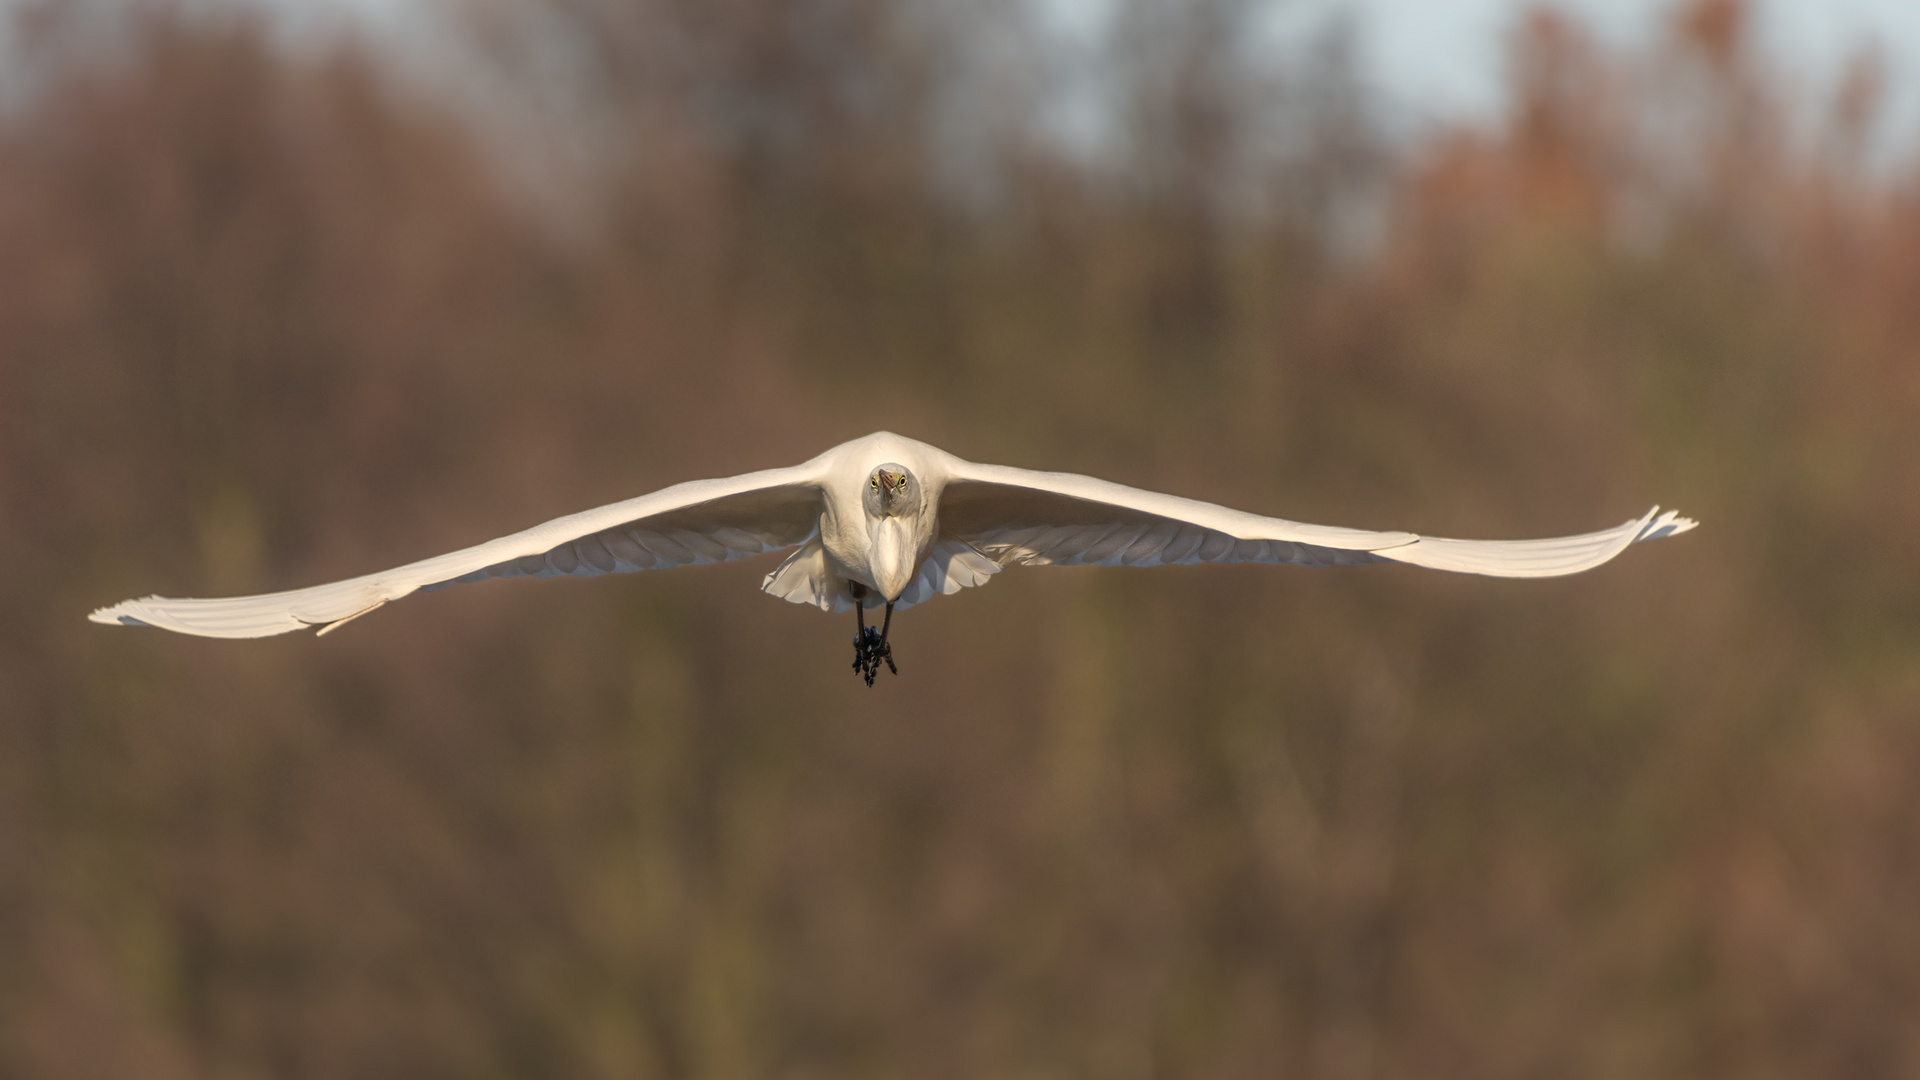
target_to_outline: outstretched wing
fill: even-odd
[[[681,484],[644,496],[557,519],[487,543],[363,577],[280,593],[220,599],[173,599],[154,596],[126,601],[91,613],[92,622],[145,625],[201,636],[228,638],[265,637],[314,626],[324,632],[413,592],[497,577],[586,576],[729,561],[800,544],[817,529],[821,503],[819,467],[813,461],[799,466]]]
[[[1356,565],[1385,561],[1501,577],[1548,577],[1578,572],[1603,564],[1632,543],[1693,529],[1695,522],[1657,509],[1615,528],[1578,536],[1526,541],[1471,541],[1424,537],[1408,532],[1378,532],[1313,525],[1272,518],[1075,474],[1041,472],[955,460],[939,508],[941,536],[969,543],[1002,564],[1133,566],[1238,562]]]

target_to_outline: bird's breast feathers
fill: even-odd
[[[921,554],[912,520],[905,517],[888,517],[871,521],[870,528],[869,568],[875,585],[890,601],[896,599],[912,580],[917,569]]]

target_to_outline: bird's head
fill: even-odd
[[[864,503],[868,515],[875,518],[903,515],[917,512],[920,506],[920,493],[918,480],[903,466],[892,462],[877,466],[870,475],[864,491]]]

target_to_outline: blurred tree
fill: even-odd
[[[588,148],[565,216],[532,213],[509,179],[543,146],[406,94],[353,46],[295,54],[231,11],[103,1],[41,5],[0,132],[0,559],[0,883],[0,1076],[1502,1076],[1903,1075],[1914,1070],[1920,943],[1915,934],[1920,608],[1913,563],[1920,211],[1910,179],[1832,152],[1872,122],[1870,67],[1814,131],[1757,52],[1743,3],[1680,4],[1665,41],[1625,54],[1546,12],[1518,25],[1508,116],[1395,151],[1334,33],[1311,58],[1261,50],[1259,7],[1223,0],[1127,5],[1091,61],[1111,133],[1062,141],[1043,20],[1022,4],[550,0],[459,9],[489,87],[561,107],[535,118]],[[844,671],[845,628],[752,594],[763,566],[448,590],[325,638],[224,645],[89,626],[89,607],[144,590],[185,595],[291,586],[393,564],[671,482],[786,462],[883,425],[989,460],[1087,471],[1298,518],[1471,536],[1571,532],[1668,497],[1707,524],[1683,542],[1576,581],[1516,585],[1391,571],[1015,572],[896,626],[903,677],[869,693]]]

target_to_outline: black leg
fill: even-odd
[[[868,661],[867,636],[868,631],[864,623],[864,606],[860,599],[855,599],[857,632],[853,643],[855,648],[855,657],[852,668],[858,673],[864,674]]]
[[[887,632],[890,627],[893,604],[888,602],[882,627],[874,628],[866,625],[864,619],[864,602],[868,589],[857,581],[848,581],[849,591],[855,602],[857,635],[854,640],[855,658],[852,666],[854,671],[863,678],[869,687],[874,684],[881,661],[885,661],[890,671],[897,675],[899,671],[892,658],[890,646],[887,641]]]
[[[887,637],[894,604],[890,601],[886,606],[885,616],[878,640],[872,651],[872,657],[869,661],[870,668],[877,669],[878,661],[884,659],[890,671],[897,676],[898,671],[893,659]]]
[[[852,579],[847,585],[847,592],[852,595],[852,622],[854,626],[854,637],[852,641],[852,670],[854,674],[866,679],[868,686],[874,685],[874,676],[879,675],[879,645],[881,641],[881,632],[872,626],[866,625],[866,586]],[[890,602],[887,606],[887,615],[893,615],[893,606]]]
[[[864,600],[867,589],[858,581],[848,581],[848,587],[855,606],[857,632],[854,640],[855,656],[852,667],[856,674],[864,676],[870,686],[874,680],[869,670],[873,662],[871,653],[870,638],[871,630],[864,624]]]

